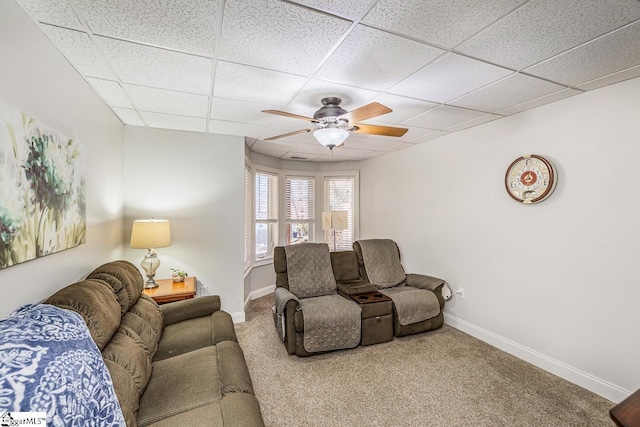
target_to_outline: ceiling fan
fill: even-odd
[[[314,124],[315,128],[301,130],[275,136],[265,139],[268,141],[303,133],[314,131],[314,137],[323,145],[331,150],[335,147],[343,144],[350,132],[385,136],[402,137],[409,129],[403,128],[363,124],[358,122],[392,112],[390,108],[376,102],[371,103],[348,112],[340,107],[341,99],[337,97],[327,97],[320,100],[323,106],[315,112],[313,118],[277,110],[265,110],[261,112],[287,117],[308,121]]]

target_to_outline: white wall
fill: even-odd
[[[455,298],[446,305],[447,322],[617,402],[640,386],[640,342],[638,338],[640,289],[640,203],[637,198],[640,149],[640,78],[574,97],[364,162],[361,168],[361,238],[388,237],[398,241],[406,270],[439,276],[448,280],[452,288],[465,288],[466,300]],[[520,205],[508,196],[503,185],[506,168],[518,156],[531,153],[543,155],[555,163],[560,178],[555,193],[539,205]]]
[[[223,309],[231,314],[236,321],[244,321],[243,249],[244,223],[244,138],[230,136],[146,128],[127,126],[125,132],[125,180],[126,184],[124,222],[125,258],[138,265],[147,251],[128,249],[132,220],[152,217],[171,220],[172,243],[170,247],[158,249],[158,255],[162,263],[155,278],[170,278],[170,268],[184,269],[208,289],[209,294],[220,295]]]
[[[14,1],[0,1],[0,51],[3,55],[0,70],[0,100],[27,113],[59,132],[78,141],[84,146],[87,162],[86,175],[87,243],[78,247],[4,269],[0,273],[0,290],[3,296],[0,305],[0,316],[4,316],[23,304],[38,302],[63,287],[78,280],[102,263],[115,259],[121,255],[123,180],[123,138],[124,126],[46,37],[37,26]]]

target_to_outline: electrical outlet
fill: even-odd
[[[457,291],[457,292],[459,295],[460,299],[465,299],[465,292],[464,288],[459,288]]]

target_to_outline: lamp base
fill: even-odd
[[[148,277],[144,284],[143,288],[146,289],[152,289],[160,286],[155,281],[153,277]]]
[[[157,254],[155,249],[150,248],[147,254],[142,261],[141,265],[146,274],[147,279],[144,285],[144,289],[149,289],[158,287],[159,285],[155,282],[154,277],[156,271],[160,264],[160,260],[157,258]]]

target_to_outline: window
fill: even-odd
[[[251,231],[252,227],[251,220],[252,205],[251,204],[252,197],[251,186],[251,169],[245,164],[244,179],[244,251],[244,268],[245,270],[251,266]]]
[[[285,176],[285,214],[286,236],[286,244],[289,245],[313,241],[314,217],[315,178],[310,176]]]
[[[347,211],[348,225],[347,229],[343,230],[324,230],[324,240],[333,251],[335,241],[335,250],[351,250],[355,235],[355,225],[354,220],[355,211],[356,181],[354,176],[326,176],[324,179],[324,211]]]
[[[273,250],[278,233],[277,231],[278,213],[278,175],[269,172],[257,171],[255,178],[255,247],[256,259],[268,258],[272,256]]]

